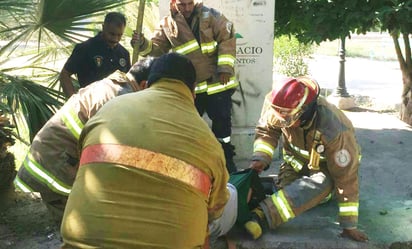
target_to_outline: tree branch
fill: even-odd
[[[402,32],[403,38],[403,39],[405,47],[405,59],[406,65],[409,71],[412,70],[412,61],[411,52],[411,48],[409,40],[409,33],[405,33],[407,32],[403,33]]]
[[[393,40],[395,48],[396,53],[400,67],[401,71],[403,71],[407,69],[405,61],[403,57],[403,55],[398,41],[399,35],[397,31],[391,31],[390,34]]]

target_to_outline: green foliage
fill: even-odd
[[[12,115],[14,123],[18,123],[18,119],[23,119],[29,131],[30,141],[32,140],[37,132],[55,112],[56,108],[60,108],[63,104],[64,97],[62,93],[53,89],[45,87],[32,81],[26,79],[22,77],[11,76],[0,71],[0,100],[7,105]]]
[[[401,33],[412,34],[412,1],[408,0],[397,0],[389,1],[379,0],[380,6],[379,10],[376,13],[376,17],[381,27],[381,30],[388,30],[390,34],[395,31]]]
[[[285,34],[290,35],[295,35],[299,41],[306,43],[319,43],[323,41],[339,39],[350,35],[350,33],[364,33],[374,26],[374,20],[373,1],[349,0],[303,0],[299,1],[277,0],[275,8],[275,35],[280,36]]]
[[[104,15],[104,11],[126,4],[129,1],[103,0],[62,0],[58,1],[52,0],[29,1],[16,1],[16,4],[26,4],[31,1],[31,6],[21,11],[22,8],[16,8],[16,10],[11,12],[3,9],[2,12],[10,13],[4,18],[2,17],[5,29],[0,30],[0,34],[13,38],[4,46],[0,50],[0,55],[7,51],[12,52],[19,46],[30,41],[35,41],[40,46],[46,44],[50,46],[58,47],[65,46],[64,42],[76,43],[88,38],[87,32],[92,32],[97,29],[91,24],[97,24],[93,17]]]
[[[275,70],[279,73],[288,76],[296,77],[306,75],[308,74],[308,66],[305,60],[309,58],[313,54],[314,50],[313,45],[308,44],[304,44],[300,42],[293,36],[287,36],[285,35],[274,39],[274,60]]]

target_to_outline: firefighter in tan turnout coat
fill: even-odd
[[[304,77],[297,78],[287,78],[275,83],[273,90],[266,96],[256,131],[254,150],[251,167],[260,172],[264,169],[269,167],[275,149],[278,145],[281,135],[283,140],[283,163],[280,167],[277,184],[277,191],[270,197],[260,203],[260,207],[254,210],[254,219],[244,226],[255,239],[261,235],[261,226],[267,225],[272,229],[314,207],[329,197],[332,192],[336,195],[339,208],[339,219],[340,225],[343,229],[343,235],[358,241],[367,241],[367,235],[357,229],[359,201],[359,187],[358,170],[360,158],[360,149],[355,137],[354,129],[351,122],[342,112],[319,95],[319,86],[314,80]]]
[[[77,94],[72,95],[62,108],[47,122],[37,134],[34,139],[27,155],[14,181],[16,187],[20,189],[24,192],[39,192],[44,202],[58,222],[61,221],[66,202],[76,175],[79,160],[78,139],[85,123],[108,101],[116,96],[141,90],[147,79],[148,75],[153,59],[149,58],[138,61],[127,74],[117,71],[105,78],[79,90]]]
[[[134,46],[137,42],[140,46],[140,56],[158,56],[171,51],[187,56],[195,67],[197,75],[196,79],[197,85],[195,91],[196,95],[195,104],[198,111],[202,116],[205,112],[212,121],[212,130],[224,149],[226,164],[229,173],[237,171],[233,159],[235,153],[231,140],[231,113],[232,107],[231,96],[238,85],[234,71],[236,52],[236,39],[233,24],[221,13],[215,9],[207,7],[202,3],[192,0],[170,0],[170,14],[164,17],[150,40],[145,38],[142,34],[135,33],[131,42]]]

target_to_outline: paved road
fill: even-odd
[[[346,58],[345,67],[345,79],[347,91],[350,95],[359,96],[366,96],[370,98],[371,104],[380,109],[393,109],[401,102],[402,82],[402,75],[397,61],[382,61],[357,58]],[[338,85],[339,71],[340,66],[339,57],[325,56],[316,56],[308,62],[309,66],[310,74],[317,80],[321,87],[326,89],[335,90]]]

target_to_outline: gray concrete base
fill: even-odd
[[[338,107],[339,109],[344,110],[348,110],[353,108],[356,107],[355,101],[353,97],[343,97],[330,95],[327,98],[328,101]]]

